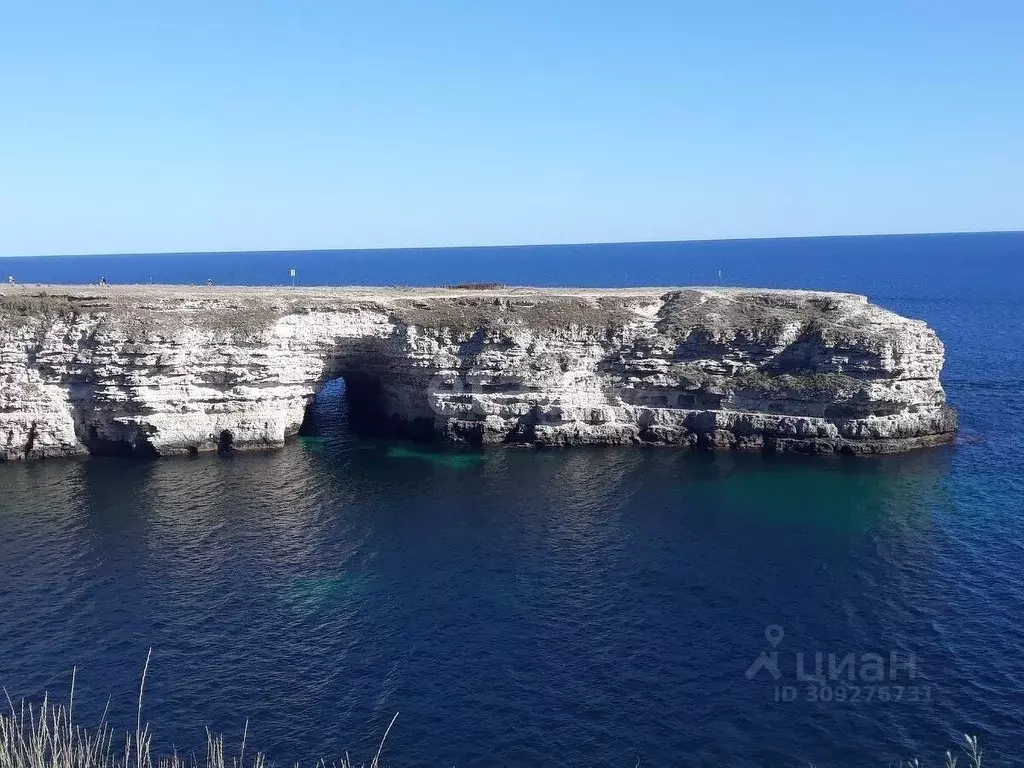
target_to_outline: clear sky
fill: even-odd
[[[1024,2],[975,0],[750,2],[550,0],[289,1],[57,2],[0,0],[0,255],[616,241],[1024,228]]]

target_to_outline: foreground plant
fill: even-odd
[[[151,651],[147,658],[140,685],[135,733],[126,732],[123,741],[116,739],[105,710],[98,726],[92,730],[73,724],[73,717],[76,671],[72,675],[71,693],[68,704],[53,704],[47,693],[38,708],[23,701],[16,707],[4,689],[9,711],[0,715],[0,768],[270,768],[266,755],[257,751],[246,764],[247,721],[239,755],[228,757],[223,736],[207,732],[206,754],[202,761],[194,754],[184,757],[175,754],[154,760],[151,749],[152,733],[149,723],[142,724],[142,707]],[[964,735],[961,747],[968,768],[982,768],[982,752],[976,736]],[[391,729],[398,716],[397,712],[385,732],[375,756],[365,768],[380,768],[380,757]],[[357,768],[346,753],[339,763],[318,762],[314,768]],[[946,751],[944,768],[958,768],[958,756]],[[923,768],[923,763],[915,759],[900,764],[913,768]]]
[[[146,679],[152,652],[150,650],[143,673],[138,698],[136,731],[125,733],[122,743],[107,720],[106,709],[96,729],[87,729],[73,723],[75,684],[77,670],[73,671],[70,698],[66,705],[51,702],[47,693],[38,708],[24,701],[16,707],[4,688],[9,711],[0,715],[0,768],[247,768],[269,768],[266,756],[257,751],[246,764],[247,721],[239,754],[228,757],[224,737],[207,731],[205,760],[200,761],[194,753],[185,758],[175,754],[154,760],[151,748],[152,734],[149,723],[142,724],[142,708]],[[376,754],[366,768],[380,768],[380,758],[386,739],[397,717],[397,712],[386,730]],[[347,753],[339,763],[332,763],[330,768],[356,768]],[[328,768],[327,763],[321,759],[315,768]]]

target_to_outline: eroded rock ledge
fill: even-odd
[[[14,287],[0,292],[0,459],[11,460],[92,453],[160,455],[277,446],[300,430],[309,405],[326,380],[345,376],[352,411],[359,422],[405,434],[478,444],[507,443],[550,445],[649,443],[703,448],[886,454],[950,441],[957,423],[939,381],[944,346],[927,325],[872,305],[862,296],[834,293],[717,288],[607,290],[281,289],[132,286],[114,288]]]

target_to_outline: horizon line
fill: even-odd
[[[1023,234],[1024,229],[1003,229],[999,230],[958,230],[923,232],[885,232],[854,234],[798,235],[740,237],[719,237],[684,239],[519,243],[458,245],[431,245],[263,249],[236,249],[214,250],[93,252],[45,254],[16,254],[0,255],[0,259],[117,257],[141,256],[210,255],[225,255],[251,253],[279,254],[349,252],[404,251],[541,248],[612,245],[686,244],[787,240],[872,238],[885,237],[907,237],[969,235]]]

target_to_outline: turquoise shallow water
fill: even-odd
[[[866,291],[882,304],[932,323],[948,345],[945,384],[965,427],[957,446],[896,457],[861,460],[694,454],[656,449],[464,452],[358,439],[349,432],[340,382],[320,402],[315,434],[272,453],[135,462],[105,459],[0,466],[0,681],[14,697],[65,689],[77,663],[79,713],[96,719],[110,695],[115,723],[134,724],[134,690],[148,647],[155,648],[146,704],[162,749],[197,747],[208,724],[238,738],[248,717],[251,744],[281,762],[372,753],[391,716],[401,710],[386,753],[390,765],[624,765],[881,765],[915,753],[935,763],[956,733],[979,732],[992,765],[1017,764],[1024,746],[1024,663],[1019,626],[1024,611],[1022,442],[1024,381],[1021,235],[897,242],[889,269],[875,240],[862,266],[818,240],[818,259],[786,260],[774,244],[750,263],[760,284],[799,282],[802,267],[825,287]],[[816,653],[850,663],[821,684],[799,679],[798,654],[813,673]],[[750,666],[775,652],[778,676]],[[694,264],[678,256],[680,283]],[[915,678],[900,664],[913,654]]]

